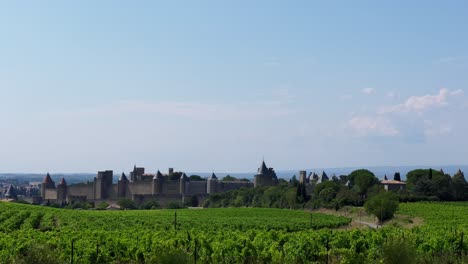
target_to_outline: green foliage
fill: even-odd
[[[199,205],[199,201],[197,196],[195,195],[193,196],[187,197],[186,196],[184,205],[190,207],[198,207]]]
[[[232,176],[228,175],[224,177],[223,176],[222,181],[237,181],[238,179]]]
[[[206,180],[202,177],[198,175],[191,175],[189,178],[190,181],[204,181]]]
[[[33,244],[28,247],[22,247],[18,253],[15,257],[13,262],[17,264],[28,264],[32,263],[39,264],[57,264],[61,263],[59,260],[59,256],[58,252],[53,249],[50,245],[37,244]]]
[[[379,222],[382,223],[387,220],[393,218],[394,214],[398,208],[399,202],[397,196],[391,192],[386,191],[382,191],[382,192],[368,199],[364,206],[367,212],[374,215],[378,218]]]
[[[378,184],[379,181],[371,171],[364,169],[359,169],[361,170],[356,170],[351,173],[348,177],[349,181],[350,181],[353,188],[359,195],[365,195],[369,189],[370,188],[374,185]]]
[[[394,180],[399,181],[401,181],[401,177],[400,172],[395,172],[394,176]]]
[[[173,172],[172,174],[168,175],[168,179],[172,181],[175,180],[179,180],[183,174],[183,172]]]
[[[435,171],[431,169],[417,169],[407,173],[407,182],[408,186],[410,189],[414,186],[415,186],[417,182],[421,179],[426,179],[430,180],[435,176],[440,176],[443,174],[439,171]]]
[[[412,264],[416,262],[416,255],[415,253],[416,249],[411,242],[403,239],[392,239],[387,241],[384,245],[383,250],[383,263],[388,264]]]
[[[103,201],[99,203],[96,208],[100,210],[104,210],[110,205],[105,201]]]
[[[395,263],[395,259],[402,263],[466,263],[468,248],[466,237],[462,241],[462,234],[468,234],[468,203],[453,203],[423,203],[401,204],[399,213],[424,218],[424,225],[413,229],[405,229],[390,226],[373,230],[360,229],[346,230],[329,230],[349,223],[349,219],[300,211],[279,209],[236,208],[191,210],[187,209],[177,210],[177,229],[173,228],[174,210],[93,211],[89,210],[68,210],[10,203],[0,203],[0,263],[70,263],[72,241],[74,245],[74,263],[194,263],[195,255],[198,263],[327,263]],[[38,219],[41,229],[33,228],[31,219]]]
[[[467,200],[468,198],[468,184],[462,173],[458,172],[453,176],[452,181],[452,195],[454,199],[460,201]]]
[[[171,201],[173,202],[169,202],[167,205],[167,209],[179,209],[183,208],[183,205],[179,202]]]
[[[132,200],[127,198],[123,198],[118,201],[118,205],[123,209],[136,209],[138,208],[136,202]]]
[[[71,203],[66,206],[65,207],[65,208],[70,209],[89,209],[94,207],[93,204],[92,204],[88,202],[82,202],[76,201]]]
[[[141,204],[139,208],[145,210],[153,209],[157,209],[161,208],[160,204],[155,200],[148,200],[150,201],[146,201]]]

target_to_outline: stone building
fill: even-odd
[[[406,183],[401,181],[391,180],[385,180],[385,179],[380,182],[384,187],[385,190],[389,191],[393,191],[406,190]]]
[[[183,201],[186,196],[196,196],[201,201],[210,194],[243,188],[252,188],[256,185],[261,186],[268,186],[275,185],[279,182],[273,168],[267,168],[264,161],[259,169],[254,182],[246,181],[224,181],[219,179],[214,173],[206,180],[190,180],[185,173],[175,173],[171,167],[169,173],[164,175],[159,170],[154,174],[145,173],[145,168],[134,166],[133,170],[130,174],[130,180],[123,172],[115,184],[113,181],[114,172],[110,170],[98,172],[93,182],[81,183],[68,185],[63,177],[57,186],[48,173],[41,184],[41,197],[44,202],[68,203],[76,201],[86,201],[97,202],[105,200],[114,201],[124,198],[130,199],[141,202],[148,200],[157,200],[162,206],[172,201]]]
[[[276,174],[273,168],[268,168],[265,163],[264,161],[263,161],[255,176],[254,181],[254,187],[267,186],[273,186],[278,184],[278,179]]]

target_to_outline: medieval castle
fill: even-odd
[[[255,176],[253,182],[249,181],[225,181],[218,179],[214,173],[207,180],[190,180],[185,173],[175,173],[171,167],[165,176],[159,171],[154,174],[145,173],[145,168],[140,168],[135,166],[130,174],[130,180],[123,172],[116,184],[113,181],[113,171],[109,170],[99,172],[92,182],[68,185],[63,177],[57,186],[48,173],[41,184],[41,196],[43,201],[62,203],[68,203],[78,201],[90,201],[115,200],[126,198],[141,202],[148,200],[156,200],[162,204],[172,201],[183,201],[186,196],[196,196],[202,200],[209,194],[243,188],[251,188],[259,186],[270,186],[278,184],[278,178],[273,168],[268,168],[263,161]]]

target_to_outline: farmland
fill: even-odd
[[[388,258],[393,249],[418,262],[438,262],[442,259],[456,263],[465,261],[468,244],[463,236],[468,230],[468,203],[425,203],[401,204],[399,213],[424,218],[424,225],[410,229],[389,226],[378,230],[356,229],[349,231],[334,229],[349,223],[347,218],[291,210],[250,208],[233,208],[190,210],[113,211],[67,210],[0,202],[0,263],[7,263],[108,263],[192,263],[196,261],[200,263],[299,263],[319,262],[352,263],[377,262]]]

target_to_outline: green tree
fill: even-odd
[[[189,175],[189,180],[192,181],[205,181],[205,179],[198,175],[191,175],[190,177]]]
[[[237,181],[237,178],[236,178],[232,176],[228,175],[224,177],[223,177],[222,181]]]
[[[394,180],[399,181],[401,181],[401,176],[399,172],[396,172],[394,175]]]
[[[290,179],[290,184],[291,182],[292,186],[297,187],[299,185],[299,181],[297,179],[296,175],[292,175],[294,176]]]
[[[435,196],[436,194],[436,187],[432,181],[425,177],[423,177],[417,181],[413,189],[413,191],[416,195],[423,196]]]
[[[379,182],[375,175],[370,171],[365,169],[359,169],[361,170],[356,170],[351,173],[348,177],[349,181],[350,181],[354,191],[355,191],[360,195],[365,195],[370,187],[371,187]]]
[[[182,172],[174,172],[168,176],[169,180],[179,180],[183,174]]]
[[[372,214],[378,218],[380,224],[386,220],[391,219],[398,208],[399,202],[397,196],[391,192],[386,191],[382,191],[382,192],[368,199],[364,206],[366,211],[370,214]]]
[[[190,201],[190,206],[193,207],[198,207],[199,205],[199,201],[197,196],[196,195],[192,195],[194,196],[191,196]]]
[[[140,209],[148,210],[151,209],[157,209],[161,207],[159,203],[155,200],[150,200],[145,202],[140,205]]]
[[[454,199],[460,201],[467,200],[468,198],[468,184],[463,174],[459,171],[453,176],[452,181],[452,194]]]
[[[414,188],[414,187],[419,180],[425,178],[429,179],[429,180],[435,176],[439,176],[443,174],[439,171],[435,171],[431,169],[417,169],[411,171],[407,173],[407,187],[411,189]]]
[[[123,198],[118,201],[118,205],[123,209],[136,209],[137,207],[136,202],[132,200],[127,198]]]
[[[105,210],[109,205],[106,201],[103,201],[101,202],[97,205],[97,209],[101,210]]]

